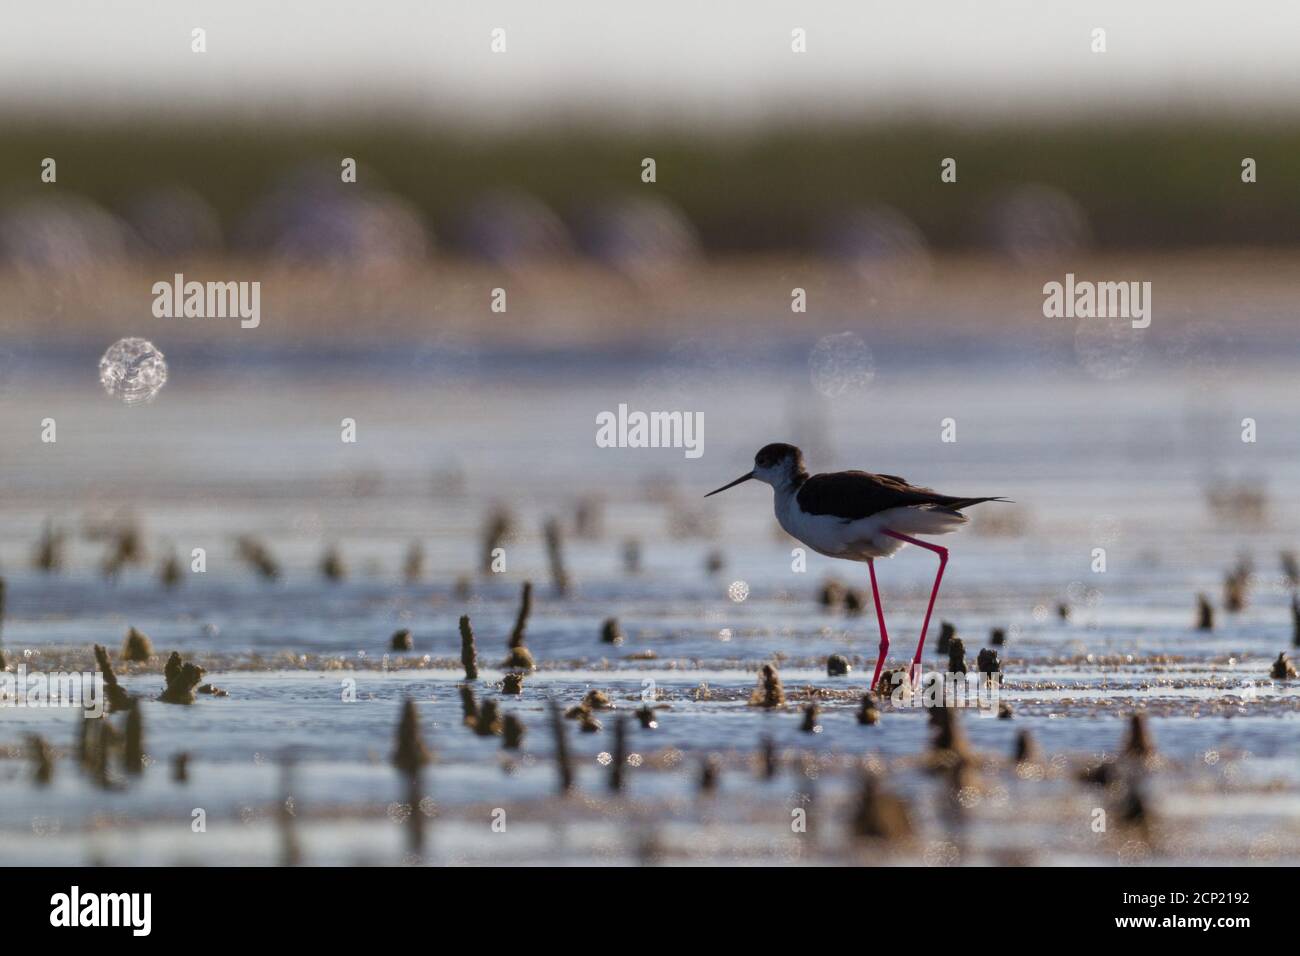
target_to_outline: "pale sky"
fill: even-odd
[[[543,121],[560,111],[628,122],[672,120],[699,124],[741,124],[770,117],[882,114],[1067,117],[1080,109],[1095,111],[1180,108],[1207,113],[1294,110],[1300,102],[1300,5],[1286,0],[1100,0],[1086,3],[1052,0],[662,0],[11,0],[0,5],[0,111],[42,115],[58,110],[110,120],[124,110],[196,112],[215,107],[242,114],[316,115],[389,109],[491,124]],[[190,30],[206,28],[208,53],[190,52]],[[806,29],[808,53],[791,53],[791,29]],[[1090,52],[1092,28],[1106,29],[1107,53]],[[507,53],[490,53],[490,31],[506,30]]]

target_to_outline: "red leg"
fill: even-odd
[[[889,646],[889,641],[874,569],[874,559],[868,558],[867,561],[869,568],[874,600],[878,621],[880,636],[879,653],[870,687],[873,692],[876,687]]]
[[[917,676],[917,670],[921,664],[922,651],[932,613],[948,558],[948,549],[886,529],[883,533],[894,538],[932,551],[939,556],[939,565],[924,619],[921,633],[916,652],[909,674],[911,681],[915,683]]]

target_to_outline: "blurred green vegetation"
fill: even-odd
[[[115,207],[141,190],[173,183],[188,184],[205,196],[229,226],[266,189],[304,163],[357,158],[364,182],[376,179],[417,205],[436,226],[485,189],[516,188],[535,194],[562,213],[603,195],[650,189],[676,202],[696,225],[708,249],[720,252],[801,247],[830,213],[868,203],[889,203],[913,218],[936,248],[965,248],[977,240],[980,210],[1005,187],[1030,182],[1050,184],[1071,194],[1089,215],[1098,246],[1108,248],[1297,243],[1300,239],[1300,124],[1125,121],[1121,123],[970,128],[905,124],[770,130],[748,135],[708,136],[694,131],[663,129],[632,134],[569,126],[515,133],[469,133],[396,122],[320,126],[139,124],[113,128],[7,122],[0,159],[0,201],[39,185],[40,160],[49,155],[58,160],[58,187]],[[640,184],[640,160],[647,155],[657,159],[658,184]],[[958,160],[958,183],[940,183],[940,160],[951,156]],[[1258,183],[1241,183],[1241,159],[1248,156],[1258,161]]]

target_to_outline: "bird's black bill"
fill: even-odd
[[[755,476],[751,472],[705,495],[704,497],[708,497],[714,495],[751,479]]]

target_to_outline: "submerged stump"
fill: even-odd
[[[1146,716],[1141,712],[1132,714],[1130,720],[1129,733],[1124,748],[1124,753],[1128,756],[1142,758],[1153,756],[1156,752],[1156,748],[1150,732]]]
[[[52,781],[54,769],[54,755],[52,749],[42,736],[31,733],[28,737],[28,752],[31,758],[33,769],[33,780],[38,787],[48,786]]]
[[[936,647],[936,653],[948,655],[951,642],[957,633],[955,625],[948,621],[942,621]]]
[[[417,540],[411,543],[406,553],[403,564],[403,574],[405,581],[409,584],[416,584],[423,578],[425,555],[422,544]]]
[[[932,756],[941,764],[951,764],[969,761],[972,755],[956,709],[949,707],[935,707],[930,709],[929,714],[932,732],[931,745]]]
[[[478,708],[472,688],[465,685],[460,685],[459,689],[462,705],[462,718],[465,725],[473,728],[477,722]]]
[[[322,556],[319,567],[321,575],[329,582],[336,583],[345,579],[347,575],[346,567],[340,551],[337,546],[329,546]]]
[[[461,661],[464,668],[466,680],[477,680],[478,675],[476,646],[469,615],[462,615],[459,620],[459,630],[461,638]]]
[[[1033,763],[1041,763],[1041,756],[1036,740],[1028,729],[1019,731],[1016,742],[1015,757],[1016,764]]]
[[[393,764],[407,783],[407,800],[409,805],[408,836],[411,853],[418,856],[423,851],[423,812],[420,807],[421,797],[420,777],[423,767],[431,761],[431,755],[423,740],[420,728],[418,710],[414,701],[409,699],[404,702],[398,727],[396,746],[392,759]]]
[[[609,783],[610,790],[616,794],[622,791],[624,783],[627,761],[626,732],[627,719],[626,715],[621,715],[615,720],[614,731],[614,742]]]
[[[501,693],[511,695],[521,695],[523,690],[525,675],[522,673],[513,672],[504,675],[501,688]]]
[[[699,788],[702,795],[710,795],[716,790],[721,770],[721,761],[717,754],[706,754],[701,760],[699,779]]]
[[[967,666],[965,655],[964,642],[959,638],[953,637],[949,645],[949,650],[948,673],[967,673]]]
[[[562,597],[567,596],[570,590],[570,581],[564,564],[562,534],[559,522],[554,519],[550,519],[545,522],[544,531],[548,560],[553,588],[556,594]]]
[[[843,584],[835,579],[828,579],[822,586],[818,595],[818,601],[824,608],[833,609],[840,607],[844,601],[846,592]]]
[[[777,670],[774,664],[768,663],[763,665],[759,672],[758,685],[752,694],[750,700],[750,705],[771,708],[782,706],[786,703],[785,693]]]
[[[109,712],[124,710],[131,706],[131,697],[119,684],[110,662],[106,649],[100,645],[94,645],[94,652],[100,671],[103,676]]]
[[[159,569],[159,580],[162,586],[169,590],[178,586],[183,580],[182,564],[176,554],[172,552],[163,562]]]
[[[512,630],[508,645],[510,649],[524,647],[527,624],[531,614],[532,606],[532,581],[524,581],[521,588],[520,604]]]
[[[130,627],[125,638],[120,656],[122,660],[132,662],[147,662],[154,654],[152,643],[148,637],[134,627]]]
[[[1214,628],[1214,613],[1213,608],[1208,598],[1204,593],[1197,594],[1197,630],[1202,631],[1212,631]]]
[[[1280,652],[1277,659],[1273,664],[1270,672],[1272,678],[1276,680],[1285,680],[1297,678],[1297,670],[1294,664],[1288,657],[1285,652]]]
[[[850,822],[851,833],[856,839],[893,841],[906,839],[912,835],[913,830],[906,803],[901,799],[885,790],[877,774],[865,771]]]
[[[503,717],[502,726],[503,748],[513,750],[519,749],[522,745],[526,732],[525,726],[519,717],[512,713]]]
[[[803,712],[803,720],[801,726],[801,730],[806,733],[816,733],[821,731],[821,725],[818,723],[819,711],[818,703],[814,700],[805,705]]]
[[[625,639],[617,618],[615,617],[609,617],[603,622],[601,632],[601,639],[602,643],[613,645],[621,645]]]
[[[574,773],[569,754],[565,725],[559,708],[555,701],[548,702],[549,720],[554,742],[560,796],[568,795],[574,784]]]
[[[172,652],[165,666],[164,673],[166,686],[160,698],[162,702],[183,705],[193,704],[196,700],[195,689],[201,681],[204,671],[198,665],[183,662],[178,652]]]
[[[492,736],[502,733],[502,723],[497,704],[494,700],[487,699],[479,707],[474,726],[475,733],[480,736]]]
[[[532,607],[532,583],[526,580],[522,586],[519,608],[508,644],[508,655],[502,665],[505,668],[516,669],[531,673],[535,668],[535,663],[530,651],[525,644],[526,630]]]
[[[126,717],[124,761],[124,770],[129,775],[137,775],[142,774],[145,768],[142,709],[139,700],[133,700]]]

